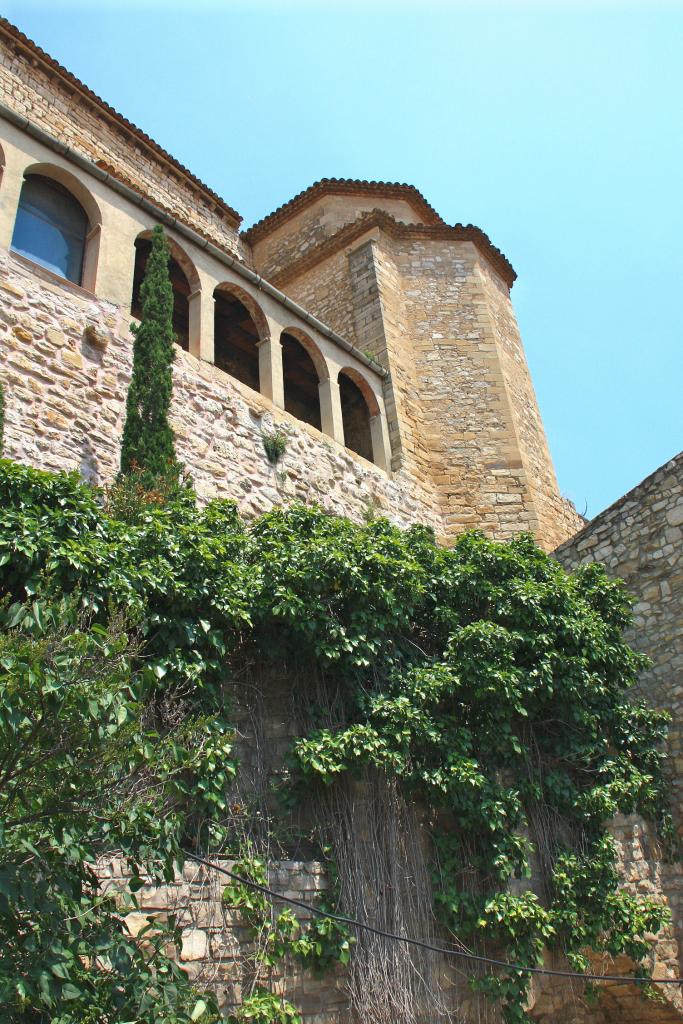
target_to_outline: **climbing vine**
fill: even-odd
[[[388,780],[423,811],[435,909],[445,938],[455,938],[514,963],[541,963],[545,948],[565,954],[572,969],[586,970],[592,951],[628,955],[646,975],[649,941],[666,917],[661,906],[622,889],[607,825],[614,813],[638,811],[654,821],[664,841],[672,839],[660,753],[667,717],[628,697],[645,660],[622,640],[631,610],[623,586],[592,565],[569,575],[526,536],[504,545],[476,533],[463,535],[452,549],[440,548],[426,529],[400,530],[379,517],[360,526],[302,505],[272,511],[247,526],[227,501],[198,507],[190,490],[149,501],[139,489],[105,496],[67,474],[52,475],[0,461],[0,617],[7,647],[0,663],[5,708],[0,729],[6,764],[25,764],[26,776],[11,776],[1,833],[0,1000],[16,1022],[83,1020],[69,1002],[96,1000],[106,976],[83,950],[84,936],[65,930],[59,952],[34,945],[22,925],[25,915],[68,915],[68,901],[85,901],[103,949],[125,948],[130,977],[142,978],[145,954],[124,943],[112,909],[101,914],[94,880],[81,866],[111,847],[111,833],[92,826],[96,795],[111,794],[101,809],[132,864],[168,878],[190,844],[206,852],[233,848],[237,837],[227,793],[237,772],[231,721],[232,681],[246,664],[270,663],[286,678],[311,679],[335,698],[333,716],[322,700],[306,699],[309,726],[292,747],[288,774],[281,778],[282,805],[329,792],[371,771]],[[322,920],[303,925],[286,909],[276,914],[263,897],[231,884],[224,898],[260,936],[259,962],[291,956],[319,970],[354,957],[347,933]],[[144,984],[130,983],[112,1020],[137,1019],[165,1024],[211,1018],[215,1008],[169,973],[169,1002],[149,1009],[150,987],[165,980],[162,942]],[[475,976],[473,983],[501,1005],[508,1024],[524,1021],[528,975],[515,969]],[[233,1021],[297,1021],[297,1009],[258,986],[232,1016]],[[53,773],[34,774],[20,756],[38,719],[46,732]],[[26,908],[20,867],[37,856],[51,894],[46,904]],[[49,789],[70,778],[84,791],[78,814],[67,799],[55,819]],[[43,715],[47,699],[65,704],[74,735],[54,743],[55,718]],[[241,867],[247,877],[264,880],[267,868],[258,851],[249,850]],[[89,793],[83,759],[111,776],[104,790]],[[99,724],[95,732],[79,732],[81,715]],[[27,822],[19,792],[36,804]],[[112,662],[93,653],[104,646],[118,653]]]

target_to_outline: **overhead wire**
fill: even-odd
[[[439,946],[419,938],[391,933],[364,922],[333,913],[305,902],[278,892],[265,885],[239,875],[231,870],[188,851],[183,851],[188,859],[222,874],[237,882],[263,894],[274,900],[298,907],[317,916],[331,920],[355,929],[365,931],[386,939],[411,945],[449,957],[468,960],[512,971],[591,982],[629,983],[639,985],[683,985],[683,977],[653,979],[631,975],[617,975],[582,973],[529,965],[517,964],[458,949]]]

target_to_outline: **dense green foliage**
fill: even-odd
[[[134,335],[132,375],[126,401],[126,411],[121,450],[121,473],[135,472],[141,484],[149,489],[158,487],[160,481],[178,480],[179,468],[175,454],[173,432],[168,419],[172,393],[172,366],[174,355],[173,292],[168,268],[170,253],[163,229],[157,225],[152,232],[152,244],[140,292],[142,315],[140,323],[130,325]]]
[[[623,587],[593,565],[570,576],[525,536],[506,546],[470,533],[449,550],[439,548],[425,529],[400,530],[379,519],[360,526],[304,506],[273,510],[246,529],[229,502],[198,508],[188,491],[162,507],[119,495],[108,510],[75,476],[47,474],[0,462],[0,585],[6,597],[0,613],[5,634],[0,665],[3,788],[0,905],[0,1001],[18,1022],[139,1021],[187,1021],[197,998],[157,950],[149,958],[123,939],[110,905],[97,900],[88,862],[111,846],[121,846],[132,863],[167,877],[189,842],[207,849],[231,836],[225,789],[235,770],[230,751],[229,700],[231,672],[259,658],[300,672],[314,668],[336,692],[344,713],[341,727],[322,723],[293,749],[290,788],[333,785],[343,773],[377,769],[399,778],[406,794],[424,804],[433,827],[435,894],[443,926],[475,946],[482,939],[514,962],[539,962],[545,945],[565,952],[582,969],[589,949],[624,952],[641,962],[649,948],[644,937],[663,920],[662,908],[620,889],[606,823],[616,811],[640,810],[668,832],[659,745],[666,717],[627,700],[642,661],[621,639],[630,606]],[[285,912],[266,936],[277,955],[288,953],[344,961],[344,935],[304,932]],[[478,982],[504,1004],[507,1021],[522,1021],[527,978],[514,971]],[[295,1021],[295,1011],[265,992],[254,992],[234,1020]],[[235,890],[227,898],[239,902],[255,928],[264,909],[256,898]],[[537,893],[509,887],[510,877],[528,877],[533,863],[543,877]],[[90,1019],[69,1005],[80,998],[95,1007]],[[153,987],[169,996],[148,1006]]]
[[[5,391],[3,383],[0,380],[0,456],[2,456],[4,445],[5,410],[6,399],[5,396]]]

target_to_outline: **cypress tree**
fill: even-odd
[[[121,451],[121,475],[134,474],[144,487],[152,489],[163,483],[177,482],[180,469],[175,453],[173,432],[168,420],[172,391],[172,365],[174,356],[173,293],[169,272],[170,251],[162,227],[157,225],[152,234],[152,244],[140,292],[142,315],[140,324],[130,324],[134,337],[132,375],[126,402],[126,412]]]

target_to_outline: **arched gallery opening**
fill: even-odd
[[[369,461],[373,461],[373,451],[370,424],[370,412],[366,399],[357,383],[346,372],[341,371],[339,375],[339,383],[344,440],[345,446]]]
[[[291,333],[285,332],[281,335],[285,409],[294,416],[319,430],[321,429],[321,420],[319,390],[319,376],[312,358],[303,343]]]
[[[182,348],[187,351],[189,347],[189,297],[191,290],[187,276],[175,257],[172,254],[169,263],[169,270],[173,293],[174,302],[173,307],[173,327],[176,337],[176,342]],[[140,290],[151,248],[151,241],[145,237],[136,239],[135,246],[136,251],[131,308],[131,315],[139,320],[142,315],[142,310],[140,298]]]
[[[242,301],[233,293],[219,286],[214,292],[214,363],[222,370],[256,391],[260,390],[258,345],[260,340],[259,333],[253,317]]]

